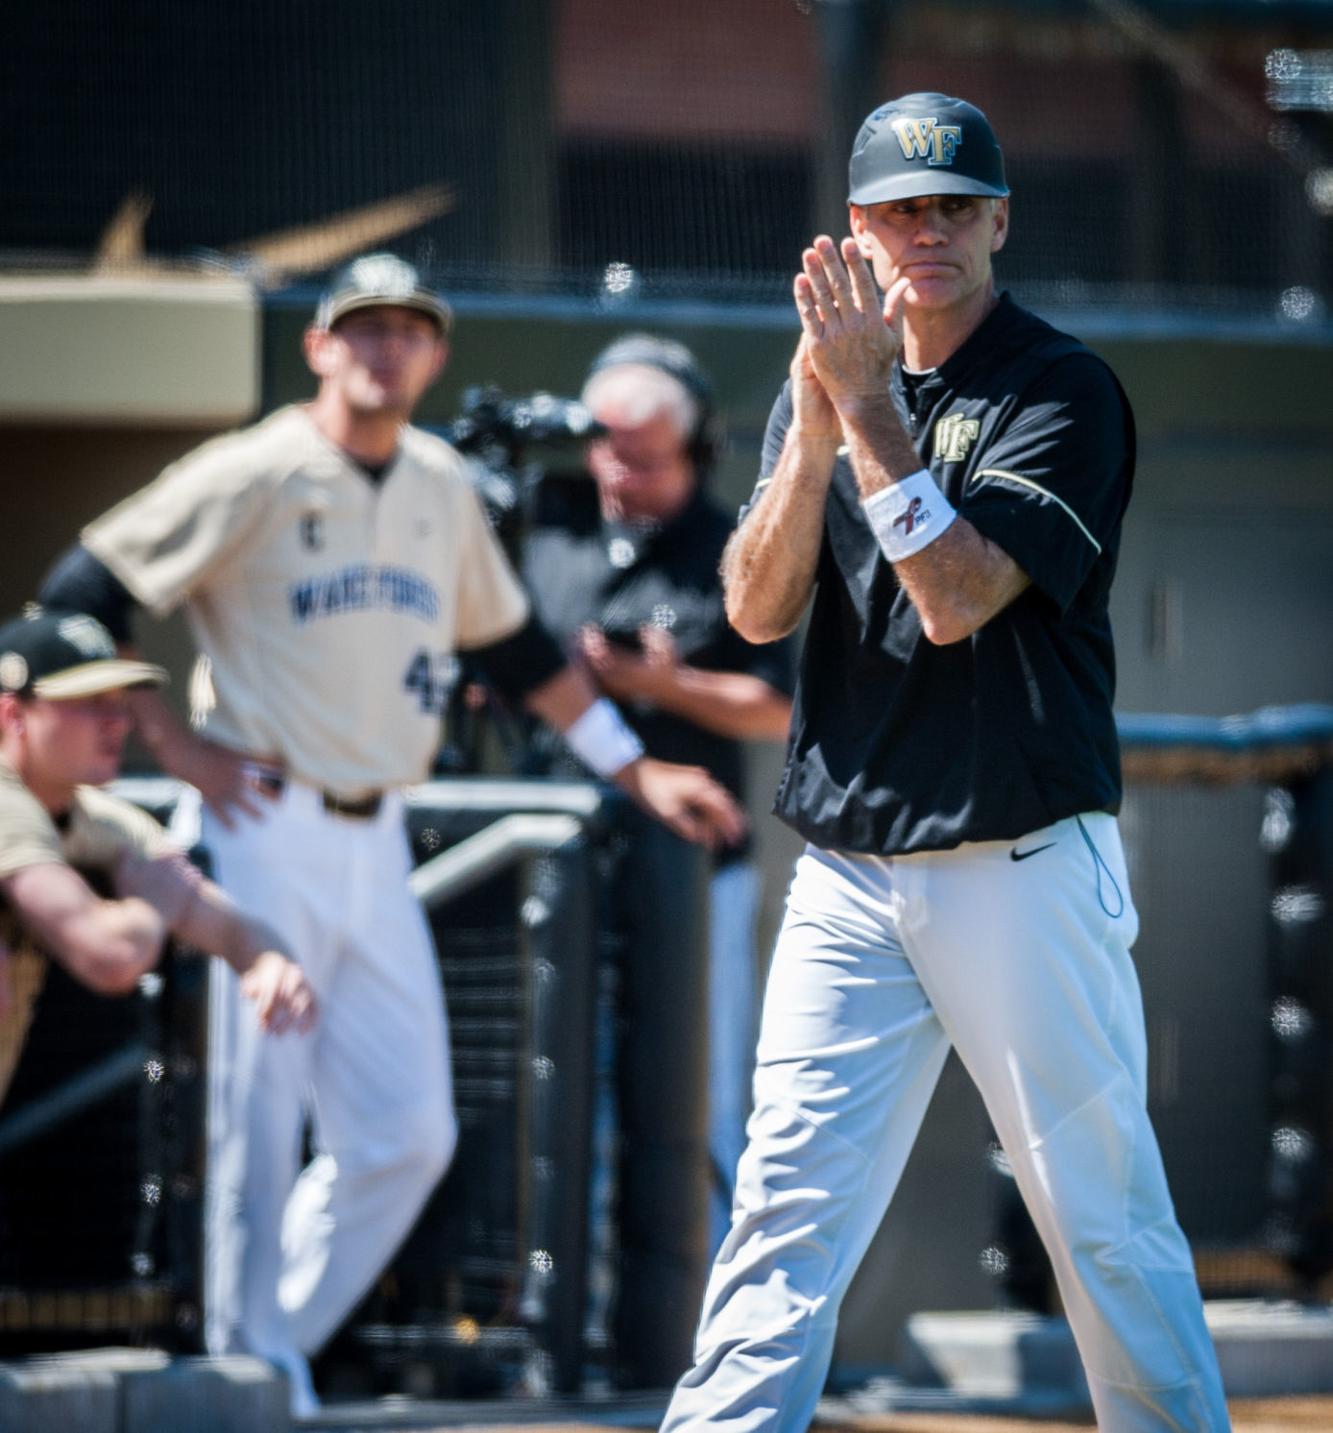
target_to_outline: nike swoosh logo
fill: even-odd
[[[1057,842],[1053,842],[1040,846],[1021,852],[1016,848],[1011,848],[1010,855],[1010,859],[1016,862],[1021,861],[1040,853],[1054,846]]]

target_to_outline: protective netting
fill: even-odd
[[[385,243],[428,265],[452,288],[782,302],[799,248],[815,229],[842,224],[846,153],[857,122],[877,100],[916,88],[961,93],[987,109],[1006,148],[1016,212],[1001,277],[1032,301],[1083,305],[1108,302],[1226,316],[1244,312],[1297,324],[1322,322],[1333,276],[1333,9],[1305,0],[1250,5],[1200,0],[891,4],[883,0],[687,0],[647,7],[610,0],[502,0],[483,6],[424,0],[240,0],[224,8],[171,4],[164,0],[24,0],[7,8],[0,91],[7,142],[0,150],[0,268],[52,262],[187,260],[218,254],[281,280],[321,271],[356,249]]]

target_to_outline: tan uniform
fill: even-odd
[[[136,807],[95,788],[78,788],[65,830],[59,831],[48,813],[7,763],[0,759],[0,880],[32,865],[66,864],[84,871],[111,873],[125,851],[153,857],[169,854],[172,849],[158,824]],[[45,980],[46,961],[15,918],[0,904],[0,942],[10,950],[11,1001],[7,1013],[0,1017],[0,1101],[4,1096],[22,1050],[36,999]]]
[[[318,431],[304,408],[289,406],[250,429],[206,443],[88,529],[84,543],[142,605],[159,614],[184,601],[214,691],[204,730],[216,742],[281,764],[292,776],[256,816],[241,813],[228,825],[202,812],[202,835],[219,882],[241,906],[262,913],[289,942],[322,1000],[321,1023],[311,1040],[266,1040],[231,971],[215,962],[210,997],[210,1187],[206,1225],[205,1342],[213,1354],[244,1350],[271,1358],[299,1381],[308,1377],[301,1358],[322,1344],[389,1259],[448,1163],[456,1137],[445,1013],[431,933],[407,881],[410,859],[399,787],[423,779],[436,746],[455,649],[489,645],[522,628],[529,607],[471,488],[461,459],[445,442],[406,426],[391,464],[377,483]],[[301,1130],[310,1114],[320,1155],[300,1168]],[[350,813],[345,803],[374,792],[383,796]]]
[[[216,704],[203,715],[206,734],[224,745],[278,761],[298,779],[349,796],[421,780],[435,751],[452,652],[491,643],[515,632],[528,617],[527,601],[486,521],[458,455],[442,439],[405,427],[398,454],[378,485],[319,432],[301,407],[286,407],[253,428],[217,439],[193,452],[87,529],[83,541],[144,606],[161,615],[185,599],[197,648],[209,663]]]

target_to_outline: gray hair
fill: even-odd
[[[699,402],[682,383],[664,370],[648,364],[626,363],[598,370],[589,377],[582,390],[581,401],[599,420],[605,421],[603,414],[614,409],[617,426],[639,427],[660,416],[669,417],[682,443],[688,442],[695,431],[701,416]]]

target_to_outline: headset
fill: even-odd
[[[718,458],[722,443],[722,427],[714,406],[714,390],[710,380],[691,351],[679,342],[646,333],[630,333],[613,341],[594,358],[588,370],[587,378],[606,369],[629,364],[644,365],[658,369],[678,381],[697,403],[698,416],[693,430],[687,438],[686,447],[700,485],[706,480]]]

